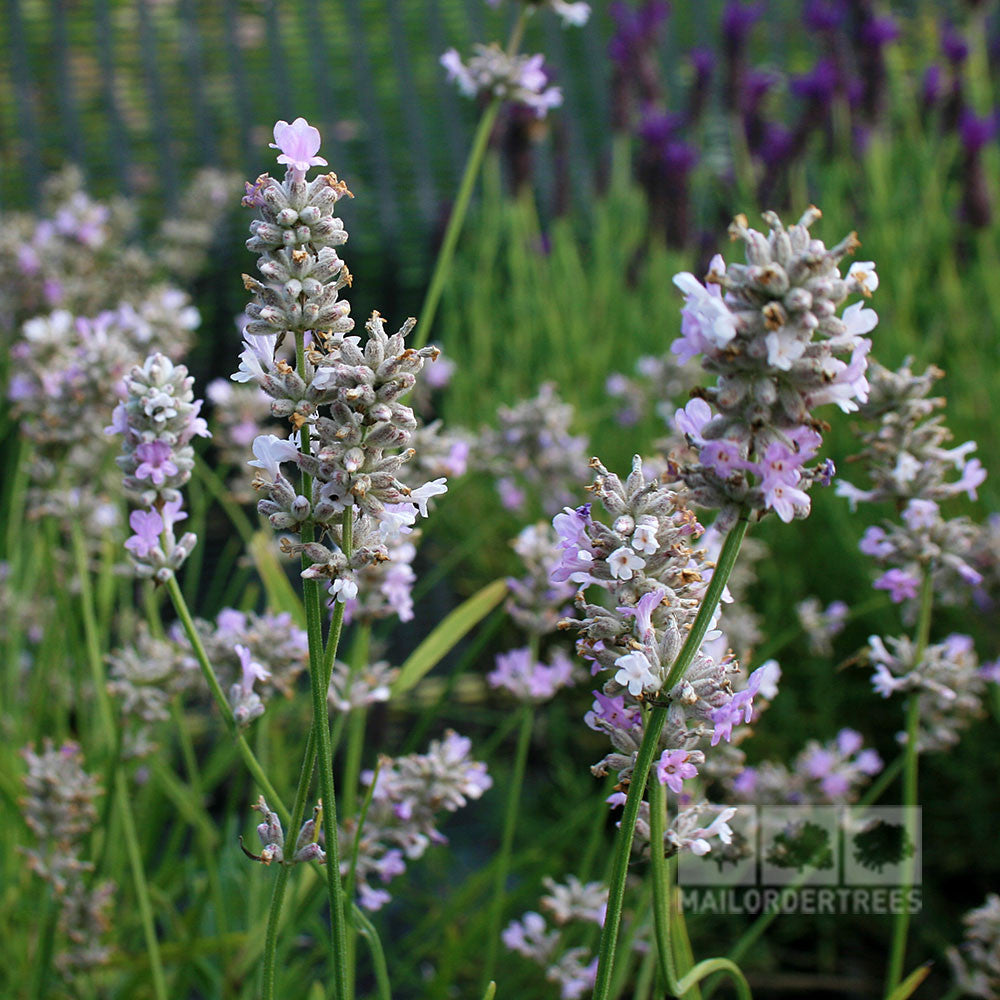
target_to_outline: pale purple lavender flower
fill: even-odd
[[[290,697],[295,689],[296,679],[308,666],[308,644],[306,632],[295,625],[289,613],[269,614],[223,609],[213,622],[197,619],[195,625],[210,660],[217,672],[224,688],[242,686],[252,673],[256,677],[258,694],[265,705],[276,695]],[[180,646],[191,673],[198,677],[197,664],[187,636],[177,627],[171,636]]]
[[[253,660],[249,649],[245,645],[237,644],[233,648],[239,659],[241,672],[240,680],[230,688],[229,701],[238,724],[243,728],[264,713],[265,707],[259,695],[254,689],[254,683],[271,680],[271,673],[259,663]]]
[[[189,479],[194,463],[194,453],[190,442],[195,435],[208,436],[207,426],[199,414],[201,402],[193,399],[192,380],[183,366],[174,366],[165,355],[153,354],[140,366],[134,367],[125,382],[127,398],[118,405],[106,433],[123,434],[123,455],[116,460],[123,472],[125,490],[149,510],[133,512],[129,520],[134,534],[125,544],[137,573],[163,582],[177,570],[195,545],[196,539],[192,532],[175,541],[173,525],[184,518],[180,489]]]
[[[391,686],[399,673],[398,668],[393,668],[387,661],[380,661],[355,669],[343,662],[337,661],[332,669],[328,695],[328,701],[333,709],[344,714],[354,709],[388,701],[391,693]]]
[[[842,601],[834,601],[824,610],[816,597],[810,597],[796,605],[796,612],[808,638],[810,650],[817,655],[828,656],[832,653],[832,639],[842,631],[845,625],[849,611],[847,604]]]
[[[433,740],[426,754],[413,754],[396,759],[382,758],[377,772],[362,772],[361,783],[369,787],[375,781],[371,804],[360,838],[357,871],[359,903],[367,909],[377,909],[389,901],[389,892],[372,887],[370,880],[377,877],[384,885],[405,870],[405,861],[418,859],[432,843],[445,843],[446,839],[435,826],[440,812],[453,812],[482,795],[493,784],[484,764],[470,760],[471,741],[449,730],[442,741]],[[356,829],[356,819],[345,820],[339,831],[343,874],[350,870]]]
[[[813,740],[798,754],[790,768],[784,763],[766,761],[752,768],[743,768],[726,780],[736,801],[763,804],[843,804],[855,801],[870,778],[881,771],[883,764],[875,750],[864,749],[862,734],[850,729],[842,729],[833,740],[822,743]]]
[[[571,686],[578,678],[578,671],[572,661],[562,650],[555,649],[549,663],[538,662],[528,647],[497,654],[495,661],[495,669],[487,675],[487,681],[492,688],[502,688],[521,700],[537,703],[551,698],[563,687]]]
[[[549,110],[562,104],[561,88],[548,86],[549,78],[543,67],[544,57],[540,54],[531,56],[521,55],[510,56],[498,45],[477,45],[466,64],[454,48],[441,55],[440,62],[447,72],[449,81],[454,81],[465,96],[472,97],[480,95],[512,102],[530,108],[538,118],[544,117]]]
[[[703,754],[681,750],[669,751],[665,749],[654,765],[654,770],[657,780],[679,796],[683,790],[683,782],[698,775],[698,770],[693,761],[700,757],[703,761]]]
[[[575,419],[574,407],[560,400],[553,383],[543,383],[534,397],[497,409],[498,428],[483,428],[476,451],[478,466],[495,477],[502,501],[508,509],[521,510],[529,503],[540,506],[550,516],[568,504],[588,476],[588,444],[585,436],[571,434],[570,429]]]
[[[507,948],[529,958],[546,961],[551,955],[559,936],[557,931],[549,932],[544,918],[536,912],[530,911],[518,921],[513,921],[501,932],[501,939]]]
[[[329,161],[317,155],[321,142],[319,130],[312,126],[302,117],[297,117],[292,124],[280,119],[275,125],[273,131],[275,142],[270,144],[271,148],[282,150],[277,159],[278,163],[287,165],[295,178],[301,181],[310,167],[316,165],[327,166]]]
[[[917,647],[908,637],[890,638],[885,642],[878,636],[869,637],[869,659],[875,670],[872,682],[877,692],[886,698],[898,692],[909,692],[918,699],[919,724],[917,738],[917,752],[943,750],[958,742],[960,731],[974,718],[982,714],[982,702],[987,679],[981,674],[972,639],[965,635],[951,634],[943,642],[927,646],[918,662],[916,658]],[[897,737],[905,742],[905,733]]]
[[[893,603],[898,603],[916,598],[920,587],[920,578],[899,568],[894,568],[887,571],[878,578],[873,585],[875,589],[887,590]]]
[[[574,510],[567,508],[553,519],[553,523],[561,556],[559,563],[551,570],[551,579],[556,583],[572,582],[582,584],[591,582],[594,555],[591,542],[586,531],[590,518],[590,504],[586,504]]]

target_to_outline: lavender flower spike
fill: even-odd
[[[140,366],[135,366],[123,385],[128,397],[115,408],[111,424],[104,432],[123,434],[123,454],[116,461],[124,473],[124,486],[127,493],[145,508],[132,512],[129,523],[134,533],[125,544],[138,575],[165,582],[187,558],[197,541],[192,532],[175,541],[173,529],[175,523],[186,518],[180,488],[189,480],[194,463],[193,437],[209,435],[204,419],[199,416],[202,401],[193,399],[193,380],[183,365],[175,365],[163,354],[153,354]]]
[[[456,49],[450,49],[441,56],[440,62],[447,72],[449,81],[454,81],[465,96],[472,97],[482,95],[490,98],[497,97],[532,109],[538,118],[543,118],[550,109],[560,106],[563,100],[560,88],[548,86],[549,77],[543,66],[543,56],[539,54],[531,56],[509,56],[497,44],[487,45],[477,44],[468,62],[463,62]]]
[[[699,462],[686,464],[681,472],[696,505],[721,508],[724,526],[740,507],[774,511],[785,523],[810,512],[809,487],[831,477],[829,462],[807,467],[822,443],[821,425],[811,413],[819,405],[834,403],[849,413],[868,399],[867,356],[872,342],[864,336],[876,325],[877,315],[858,301],[837,317],[837,310],[851,293],[868,297],[879,285],[872,261],[855,264],[842,276],[839,263],[860,244],[853,232],[830,250],[808,230],[821,214],[814,206],[788,229],[772,211],[763,214],[770,231],[766,235],[750,228],[745,216],[738,216],[730,227],[731,236],[746,244],[746,263],[726,266],[720,255],[713,259],[704,285],[685,272],[673,279],[685,295],[681,336],[671,348],[683,361],[702,354],[704,369],[717,376],[716,385],[700,393],[715,408],[703,413],[685,412],[683,420],[689,444],[697,450]]]

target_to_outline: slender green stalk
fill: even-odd
[[[45,906],[39,938],[38,952],[34,957],[34,987],[32,995],[38,1000],[45,1000],[49,995],[49,982],[59,907],[52,886],[47,889]]]
[[[475,184],[502,101],[494,96],[482,111],[454,204],[419,315],[413,346],[416,350],[427,344],[439,302],[449,275],[451,264]],[[506,49],[509,55],[515,55],[525,28],[526,8],[518,16]]]
[[[115,788],[116,804],[122,823],[126,848],[137,898],[150,964],[150,970],[154,994],[158,1000],[167,1000],[168,993],[162,965],[149,891],[144,869],[135,821],[132,811],[129,791],[124,771],[120,767],[115,774]]]
[[[357,790],[360,773],[366,724],[366,707],[362,705],[347,712],[347,743],[343,769],[341,812],[346,817],[354,814],[357,803]],[[349,686],[353,681],[353,677],[367,665],[370,648],[371,625],[368,621],[357,626],[349,658],[350,675]],[[351,987],[353,991],[356,963],[356,944],[354,931],[358,928],[355,921],[350,922],[347,933],[348,955],[348,973]],[[350,901],[354,899],[353,888],[354,868],[357,856],[352,852],[351,869],[346,896]],[[344,727],[344,713],[340,713],[337,718],[338,738]],[[361,828],[359,820],[358,835],[355,839],[355,846],[358,847]],[[331,746],[331,760],[334,751]],[[369,789],[370,793],[374,788],[374,784]]]
[[[272,890],[265,935],[262,972],[262,1000],[273,1000],[275,993],[275,976],[278,933],[282,907],[291,865],[287,863],[281,863]],[[302,824],[307,796],[312,782],[316,755],[315,732],[311,730],[307,739],[306,749],[291,813],[286,831],[286,842],[294,843]]]
[[[263,954],[262,983],[262,1000],[274,1000],[275,992],[275,959],[277,948],[277,936],[280,924],[280,917],[290,869],[290,865],[282,864],[279,868],[272,890],[265,935],[265,942]]]
[[[677,882],[677,859],[675,855],[668,862],[672,886],[671,931],[675,962],[679,977],[683,978],[696,966],[684,915],[682,894]],[[688,1000],[702,1000],[702,992],[696,984],[685,995]]]
[[[500,849],[496,867],[482,976],[484,989],[494,979],[507,881],[526,765],[535,716],[534,704],[529,702],[522,705],[518,738],[512,772],[508,787]],[[532,644],[533,656],[537,648],[537,638]]]
[[[913,858],[905,858],[902,881],[902,895],[904,903],[895,914],[885,990],[885,997],[890,997],[902,978],[910,916],[909,907],[904,905],[913,881]],[[903,806],[911,809],[916,806],[918,798],[918,753],[917,744],[920,715],[919,692],[915,691],[910,694],[906,712],[906,740],[903,757]],[[914,669],[918,669],[929,641],[933,595],[931,567],[926,567],[922,581],[914,658]]]
[[[166,588],[216,704],[223,718],[224,723],[247,768],[272,807],[284,823],[289,822],[289,813],[241,732],[232,710],[209,660],[200,636],[197,631],[183,595],[175,578],[171,575],[166,584]]]
[[[671,936],[671,898],[672,882],[670,868],[664,855],[666,800],[665,788],[655,777],[649,784],[650,847],[653,896],[654,932],[662,977],[669,991],[675,993],[677,980],[674,958],[674,946]]]
[[[340,873],[337,814],[333,769],[328,698],[328,676],[325,671],[322,626],[319,614],[318,582],[314,580],[304,580],[310,655],[310,683],[312,699],[314,743],[316,747],[322,799],[327,854],[326,871],[331,924],[332,950],[334,965],[333,975],[338,1000],[348,1000],[352,994],[348,969],[347,923],[343,887]],[[353,519],[353,507],[348,507],[344,513],[345,525]]]
[[[216,913],[216,933],[224,935],[228,932],[225,901],[220,878],[217,859],[213,854],[215,846],[212,838],[206,834],[206,827],[200,823],[196,826],[196,838],[204,863],[210,891]],[[178,697],[171,701],[170,710],[171,716],[177,736],[189,785],[200,807],[204,810],[204,787],[192,739],[183,717],[183,709]]]
[[[354,814],[357,802],[357,789],[360,772],[367,713],[365,707],[361,706],[350,711],[348,715],[347,730],[347,744],[344,762],[342,798],[343,813],[345,817]],[[350,670],[352,678],[367,666],[370,648],[371,625],[367,622],[363,622],[356,626],[350,657]]]
[[[323,644],[321,602],[317,581],[303,580],[303,588],[309,645],[310,681],[313,717],[287,835],[293,845],[301,825],[316,760],[318,755],[327,852],[326,879],[331,911],[331,941],[334,965],[333,976],[337,1000],[348,1000],[350,994],[347,975],[347,937],[343,887],[340,879],[336,805],[333,783],[332,754],[327,696],[330,676],[335,659],[343,622],[343,602],[337,601],[326,649]],[[263,957],[262,995],[265,1000],[273,1000],[275,993],[275,974],[278,931],[290,865],[286,862],[281,867],[275,880],[269,910]],[[344,511],[342,549],[349,558],[352,546],[353,507]],[[296,359],[298,372],[304,371],[304,335],[296,333]],[[301,446],[304,453],[310,453],[310,437],[308,425],[301,427]],[[312,496],[312,478],[302,472],[301,495]],[[302,528],[302,542],[313,541],[315,527],[307,521]],[[311,564],[303,553],[303,570]]]
[[[350,914],[352,924],[366,941],[369,947],[376,984],[378,1000],[391,1000],[391,989],[384,949],[379,936],[375,927],[360,908],[352,902]]]
[[[639,809],[658,742],[667,714],[667,707],[655,706],[647,717],[644,735],[637,755],[617,839],[609,885],[608,908],[601,936],[594,1000],[608,1000],[611,984],[629,859]],[[678,683],[699,649],[735,563],[748,526],[747,513],[742,511],[736,523],[729,531],[707,591],[690,632],[662,688],[668,692]]]
[[[125,773],[120,767],[115,770],[113,792],[117,811],[120,816],[149,959],[153,990],[156,1000],[167,1000],[168,995],[141,853]],[[107,690],[96,617],[93,592],[82,532],[78,522],[74,522],[71,531],[71,539],[80,591],[80,603],[85,635],[85,644],[93,682],[103,744],[108,753],[113,753],[117,743],[111,701]]]

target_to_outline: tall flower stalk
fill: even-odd
[[[702,355],[704,369],[718,378],[715,385],[693,391],[694,399],[675,415],[675,427],[687,443],[671,455],[674,482],[647,482],[638,455],[625,483],[593,461],[598,474],[591,489],[612,519],[610,527],[593,518],[589,504],[556,517],[564,558],[551,577],[580,583],[579,617],[564,623],[580,632],[579,651],[599,668],[615,671],[596,699],[587,724],[608,734],[615,750],[593,769],[600,776],[614,769],[629,792],[611,797],[624,805],[613,861],[594,992],[596,1000],[610,997],[627,870],[638,825],[648,840],[656,879],[654,906],[662,972],[667,984],[683,992],[713,971],[731,974],[742,997],[750,995],[742,974],[729,959],[707,959],[677,980],[664,854],[709,853],[714,837],[728,844],[733,836],[726,822],[735,812],[699,802],[680,811],[665,831],[663,791],[658,786],[644,802],[652,765],[659,754],[655,781],[681,791],[683,781],[697,775],[706,752],[694,748],[711,723],[711,746],[731,738],[733,726],[751,720],[753,699],[764,683],[766,668],[756,669],[743,690],[734,691],[730,676],[734,654],[719,655],[702,643],[719,622],[719,602],[734,566],[751,517],[773,512],[786,522],[809,515],[811,486],[830,483],[834,470],[829,460],[808,467],[822,443],[820,423],[812,409],[829,401],[850,412],[867,399],[866,358],[871,342],[862,336],[873,328],[878,318],[859,303],[836,315],[850,293],[869,295],[878,286],[872,262],[856,264],[842,277],[839,262],[859,245],[853,233],[830,250],[808,232],[821,213],[814,207],[788,229],[774,213],[764,213],[770,232],[762,235],[738,215],[729,231],[746,245],[746,263],[727,266],[719,255],[713,259],[705,286],[689,273],[674,278],[685,297],[680,338],[671,346],[681,363]],[[726,535],[715,565],[692,542],[703,532],[688,504],[719,510],[713,529]],[[611,607],[588,603],[582,591],[593,585],[609,591]],[[700,826],[702,813],[717,812],[709,826]]]
[[[282,540],[282,551],[300,558],[308,641],[312,720],[289,829],[299,832],[294,851],[285,852],[283,831],[266,823],[257,828],[267,852],[259,860],[282,862],[272,895],[264,953],[264,997],[274,997],[277,933],[290,864],[312,856],[324,861],[331,920],[332,975],[339,1000],[352,996],[347,905],[342,882],[328,694],[347,603],[357,597],[364,570],[390,559],[388,546],[411,529],[418,516],[426,516],[429,500],[447,489],[443,478],[413,488],[396,477],[415,452],[406,446],[417,423],[412,410],[403,403],[425,361],[438,357],[436,348],[407,348],[404,339],[415,324],[411,318],[396,335],[388,335],[378,312],[368,320],[366,344],[354,335],[349,303],[339,296],[353,278],[335,249],[348,239],[342,221],[332,214],[338,201],[351,193],[333,173],[306,180],[310,167],[322,164],[319,132],[300,117],[292,123],[278,121],[273,132],[279,161],[288,167],[283,183],[265,174],[248,186],[244,204],[259,211],[247,248],[259,255],[258,270],[264,281],[245,275],[244,284],[253,295],[236,382],[254,382],[270,397],[272,415],[290,420],[291,436],[261,435],[254,441],[255,488],[264,495],[257,507],[277,529],[298,535],[298,541]],[[319,768],[320,806],[300,829],[315,766]],[[333,614],[328,636],[324,642],[322,581],[327,587]],[[294,368],[277,353],[288,334],[294,338]],[[297,466],[297,485],[284,475],[283,465]],[[325,830],[325,852],[318,844],[320,822]]]

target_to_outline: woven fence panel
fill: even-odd
[[[466,53],[476,40],[502,39],[509,28],[513,4],[495,12],[479,0],[5,0],[0,38],[0,209],[30,207],[43,176],[71,161],[80,165],[95,196],[121,192],[137,197],[149,217],[167,211],[194,170],[212,163],[251,178],[271,165],[270,128],[276,119],[302,115],[322,128],[324,155],[359,197],[352,209],[352,242],[392,247],[396,266],[422,272],[420,254],[453,195],[475,123],[476,107],[447,84],[438,57],[450,45]],[[589,187],[606,137],[608,21],[601,13],[584,29],[564,30],[552,15],[532,18],[524,47],[545,51],[567,96],[558,124],[570,155],[572,186],[582,193]],[[539,169],[552,166],[543,147]]]

